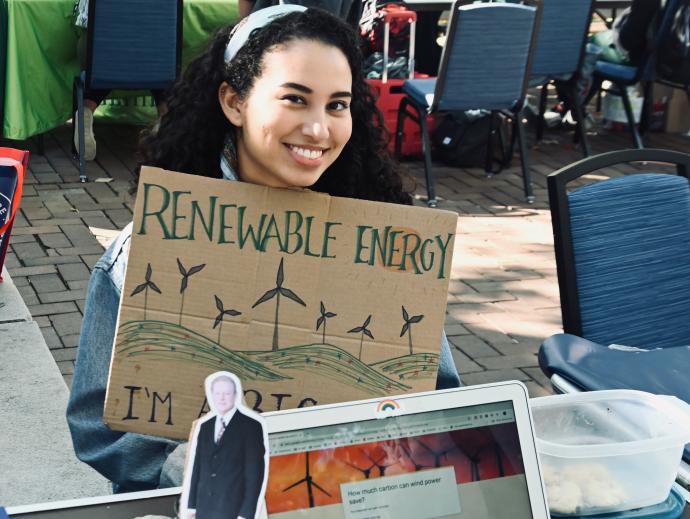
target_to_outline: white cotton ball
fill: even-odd
[[[548,498],[550,510],[557,513],[566,514],[574,514],[582,505],[582,493],[578,485],[568,481],[562,480],[557,484],[547,485],[546,490]]]
[[[569,465],[563,469],[562,474],[563,479],[577,484],[581,486],[591,480],[593,476],[592,464],[578,464],[576,465]]]
[[[628,499],[625,490],[606,466],[599,463],[581,463],[567,466],[560,470],[551,465],[543,464],[544,481],[551,511],[563,514],[574,514],[580,512],[584,509],[618,507]]]
[[[586,506],[594,508],[610,508],[620,506],[625,498],[625,493],[620,485],[614,480],[612,475],[605,479],[594,479],[587,483],[583,488],[583,493],[585,497]]]
[[[610,507],[621,503],[616,496],[610,493],[608,485],[600,480],[592,480],[583,487],[583,493],[585,497],[585,503],[587,507],[593,508]]]
[[[611,476],[609,471],[603,464],[595,463],[582,464],[581,467],[582,471],[588,474],[589,480],[594,479],[602,481],[608,481]]]

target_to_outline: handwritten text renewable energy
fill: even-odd
[[[252,221],[247,221],[246,206],[218,203],[218,196],[210,196],[203,202],[191,199],[191,191],[170,191],[159,184],[143,183],[143,214],[137,234],[147,235],[147,225],[159,225],[164,240],[190,240],[203,239],[220,244],[233,244],[242,249],[247,245],[261,252],[274,250],[289,254],[299,253],[309,257],[336,258],[330,242],[337,239],[336,230],[342,223],[329,221],[320,222],[295,210],[288,210],[276,215],[264,213]],[[438,235],[424,239],[414,232],[409,232],[393,226],[386,226],[382,229],[367,225],[357,225],[355,229],[355,246],[353,263],[375,266],[377,258],[383,266],[400,270],[412,270],[416,275],[433,271],[438,279],[445,279],[445,265],[449,244],[453,236],[448,232],[446,236]],[[320,233],[314,230],[319,226],[323,227]]]

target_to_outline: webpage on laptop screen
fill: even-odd
[[[266,499],[268,515],[272,519],[430,519],[434,518],[519,519],[532,517],[512,402],[504,402],[435,411],[271,434],[269,439],[271,455]]]

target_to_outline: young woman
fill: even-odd
[[[233,31],[220,31],[208,51],[189,66],[180,81],[173,87],[168,102],[168,112],[162,119],[158,130],[142,137],[142,163],[181,172],[276,187],[307,187],[333,195],[406,204],[412,203],[401,176],[386,152],[382,120],[365,82],[356,34],[346,23],[325,12],[292,5],[280,5],[255,12]],[[89,286],[78,355],[67,414],[76,454],[110,480],[117,491],[131,491],[181,484],[184,445],[158,437],[112,431],[103,424],[102,412],[119,302],[128,252],[131,225],[126,228],[95,266]],[[444,334],[437,384],[438,388],[459,386],[459,380]]]

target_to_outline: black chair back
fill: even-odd
[[[89,7],[89,20],[87,34],[87,55],[86,84],[93,89],[165,89],[173,83],[179,74],[182,37],[182,0],[91,0]]]

